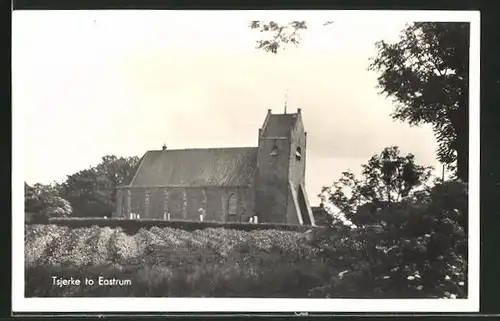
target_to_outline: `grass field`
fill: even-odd
[[[243,231],[220,228],[211,228],[189,231],[179,229],[152,227],[130,235],[120,228],[98,227],[75,228],[53,225],[27,225],[25,235],[26,297],[69,296],[138,296],[157,297],[161,296],[180,297],[305,297],[314,296],[314,289],[320,287],[340,272],[341,268],[332,266],[320,255],[321,249],[312,245],[307,233],[294,231],[266,230]],[[59,286],[60,278],[80,280],[81,285]],[[85,278],[93,280],[93,285],[85,284]],[[117,280],[125,281],[121,286]],[[99,286],[99,276],[102,282]]]

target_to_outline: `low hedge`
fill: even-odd
[[[104,218],[78,218],[41,218],[27,222],[28,225],[45,224],[64,226],[74,228],[78,228],[95,226],[115,228],[121,228],[131,233],[135,233],[142,228],[150,228],[154,226],[161,227],[167,227],[189,231],[208,228],[220,228],[233,229],[247,231],[267,229],[293,231],[305,231],[312,228],[312,226],[271,223],[261,223],[257,224],[236,222],[199,221],[179,220],[143,219]]]

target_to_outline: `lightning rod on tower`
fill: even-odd
[[[287,112],[287,106],[288,92],[288,88],[286,89],[285,98],[284,113],[285,115]]]

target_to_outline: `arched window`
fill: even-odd
[[[296,149],[295,156],[296,160],[299,161],[301,160],[302,156],[302,154],[301,147],[297,147]]]
[[[228,199],[228,215],[236,215],[237,213],[237,199],[235,194],[231,194]]]
[[[121,212],[122,216],[126,216],[127,206],[126,202],[127,202],[126,196],[124,195],[122,195],[121,198],[122,198],[121,203]]]
[[[150,206],[150,190],[148,189],[147,188],[145,192],[144,205],[144,211],[142,213],[146,214],[144,216],[148,217],[149,216]]]

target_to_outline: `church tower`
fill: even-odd
[[[273,114],[269,109],[263,125],[259,130],[259,134],[257,158],[257,171],[255,183],[255,209],[261,223],[276,223],[314,225],[314,220],[305,189],[306,147],[307,134],[304,129],[302,120],[301,109],[297,109],[297,113],[289,114]]]

